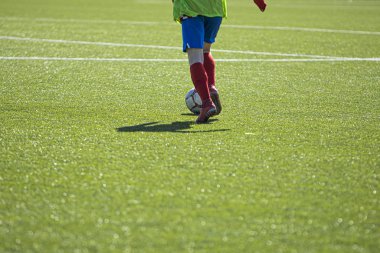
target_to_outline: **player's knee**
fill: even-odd
[[[203,49],[199,48],[188,48],[187,51],[189,63],[190,66],[194,64],[199,62],[203,64],[204,60]]]

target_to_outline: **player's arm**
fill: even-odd
[[[253,0],[254,2],[262,12],[264,12],[266,7],[266,4],[264,0]]]

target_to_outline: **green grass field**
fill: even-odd
[[[268,10],[263,14],[249,1],[229,0],[229,17],[222,25],[213,54],[217,60],[217,82],[224,110],[208,124],[196,125],[184,102],[184,96],[192,86],[185,54],[181,52],[181,26],[172,21],[171,0],[0,0],[0,252],[208,252],[301,252],[380,252],[380,210],[379,187],[380,147],[380,1],[312,0],[268,0]]]

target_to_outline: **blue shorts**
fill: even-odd
[[[186,52],[187,48],[204,48],[204,42],[210,43],[214,43],[222,21],[222,17],[213,17],[197,16],[195,17],[189,17],[182,20],[182,28],[183,48],[183,52]]]

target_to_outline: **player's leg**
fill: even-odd
[[[202,102],[202,106],[201,111],[197,119],[196,123],[202,123],[207,122],[208,118],[212,116],[216,113],[216,108],[211,99],[209,90],[208,85],[208,79],[206,71],[203,64],[204,57],[203,53],[204,39],[204,17],[200,16],[196,16],[198,17],[187,18],[182,21],[183,51],[187,52],[189,61],[191,78],[193,82],[194,86],[201,98]]]
[[[208,85],[210,89],[213,86],[215,86],[215,62],[213,57],[211,53],[211,45],[213,44],[205,42],[204,45],[203,52],[204,66],[208,76]]]
[[[213,57],[211,53],[211,46],[215,41],[218,32],[222,21],[222,17],[213,17],[211,18],[206,18],[205,27],[205,41],[203,50],[204,52],[204,65],[206,72],[208,76],[208,83],[210,94],[212,100],[216,106],[217,110],[216,114],[220,113],[222,109],[218,91],[215,85],[215,62]]]
[[[211,53],[211,45],[213,44],[205,42],[204,45],[203,53],[204,63],[204,67],[206,71],[208,78],[208,84],[210,95],[211,98],[216,107],[216,115],[220,114],[222,110],[222,106],[220,100],[219,93],[215,85],[215,62],[213,57]]]
[[[188,57],[189,66],[190,66],[197,63],[204,63],[204,58],[203,49],[199,48],[187,48],[186,50]]]

